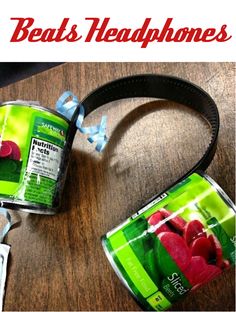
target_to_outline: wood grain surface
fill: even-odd
[[[108,262],[101,245],[100,237],[138,210],[140,206],[152,196],[160,192],[181,177],[199,158],[209,142],[209,129],[205,121],[191,110],[175,103],[144,98],[120,101],[108,104],[98,109],[86,118],[86,125],[98,123],[103,113],[108,116],[108,130],[109,142],[103,154],[98,154],[82,134],[78,133],[75,140],[63,196],[62,212],[54,216],[33,215],[21,212],[22,221],[21,226],[9,232],[6,242],[11,245],[11,254],[9,264],[4,307],[6,311],[105,310],[141,310],[119,280]],[[43,106],[54,108],[57,99],[62,92],[69,89],[81,98],[98,86],[110,80],[127,75],[142,73],[156,73],[169,74],[188,79],[205,89],[215,100],[219,108],[221,123],[217,153],[207,172],[227,193],[234,201],[235,175],[234,159],[235,151],[234,141],[235,124],[234,99],[235,81],[235,63],[67,63],[27,79],[0,89],[0,101],[21,99],[39,100]],[[181,302],[173,306],[172,310],[235,311],[234,298],[235,291],[234,270],[230,269],[218,278],[187,297]]]

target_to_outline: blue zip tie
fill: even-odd
[[[83,105],[80,104],[78,98],[70,91],[65,91],[59,98],[56,103],[56,110],[64,116],[70,120],[71,120],[72,117],[77,107],[79,106],[79,114],[76,122],[76,126],[79,130],[81,133],[89,135],[90,136],[86,139],[91,143],[97,142],[96,147],[95,146],[96,151],[101,152],[104,148],[108,140],[106,136],[106,130],[107,116],[102,116],[102,118],[100,124],[94,126],[86,127],[82,127],[82,123],[83,125],[85,111]],[[72,100],[68,101],[66,100],[70,97],[72,97]]]
[[[4,216],[7,220],[7,224],[0,230],[0,243],[2,243],[6,235],[9,231],[11,227],[13,224],[11,216],[7,210],[8,209],[2,208],[0,208],[0,214]]]

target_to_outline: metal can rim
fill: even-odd
[[[44,111],[49,112],[59,117],[64,120],[70,124],[70,120],[63,115],[54,110],[50,108],[44,107],[39,104],[39,102],[35,101],[15,100],[17,101],[8,101],[0,103],[0,107],[6,106],[9,105],[23,106],[28,107],[32,107],[36,109]]]
[[[201,172],[200,175],[204,177],[215,189],[220,196],[234,211],[236,214],[236,207],[232,200],[230,198],[226,193],[219,185],[219,184],[212,179],[209,175],[204,172]]]
[[[39,203],[35,203],[23,200],[14,199],[6,198],[0,196],[0,204],[4,207],[8,209],[15,210],[23,211],[33,213],[35,214],[52,215],[56,214],[59,210],[58,207],[50,207]]]

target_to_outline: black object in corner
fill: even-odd
[[[42,72],[51,68],[59,65],[63,63],[42,63],[44,62],[36,63],[12,63],[8,62],[10,63],[0,63],[0,88],[20,80],[27,78],[40,72]]]

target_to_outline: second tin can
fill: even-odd
[[[220,274],[226,269],[235,264],[235,208],[233,203],[219,186],[208,175],[194,173],[155,199],[119,226],[108,233],[103,238],[103,244],[106,254],[117,274],[145,310],[155,310],[160,311],[165,310],[188,293],[193,291],[203,284],[208,282]]]

